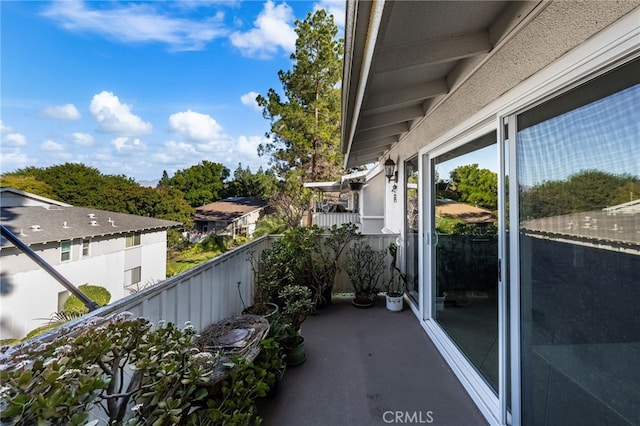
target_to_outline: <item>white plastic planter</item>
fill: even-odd
[[[386,308],[390,311],[395,312],[399,312],[403,310],[403,296],[401,296],[395,297],[387,295],[386,298]]]

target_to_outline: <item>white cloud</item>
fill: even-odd
[[[63,145],[52,140],[47,140],[41,144],[40,147],[43,151],[58,152],[64,151],[64,147]]]
[[[0,133],[7,133],[12,131],[12,128],[9,126],[4,125],[3,121],[1,119],[0,122]]]
[[[240,136],[234,145],[233,152],[233,161],[229,161],[237,164],[239,161],[245,167],[249,166],[254,173],[261,167],[265,169],[269,167],[268,163],[270,158],[266,157],[260,157],[257,152],[258,146],[267,140],[263,137],[257,136]]]
[[[262,111],[262,109],[258,104],[256,100],[256,98],[259,94],[255,91],[251,91],[247,93],[242,95],[240,99],[243,104],[250,107],[256,111]]]
[[[30,162],[28,156],[22,152],[19,148],[15,148],[14,150],[8,151],[3,150],[2,154],[0,157],[0,169],[5,170],[24,167]]]
[[[67,104],[59,106],[50,106],[45,108],[43,112],[47,117],[53,118],[61,120],[76,120],[80,118],[80,114],[76,107],[72,104]]]
[[[115,39],[124,43],[158,42],[168,44],[172,50],[202,50],[207,43],[216,38],[227,35],[223,25],[224,14],[220,12],[203,20],[195,20],[171,17],[167,13],[160,10],[167,3],[161,2],[139,3],[135,2],[126,4],[108,3],[103,4],[98,8],[91,8],[85,2],[75,0],[60,2],[52,2],[50,7],[43,14],[52,19],[66,29],[72,31],[98,34],[105,37]]]
[[[195,164],[200,161],[200,154],[196,149],[194,145],[184,142],[168,141],[165,142],[161,151],[157,152],[152,156],[153,160],[163,164],[171,164],[179,167],[186,162],[189,163],[187,166]]]
[[[346,13],[345,9],[346,3],[344,0],[320,0],[318,3],[314,4],[314,10],[325,9],[329,14],[333,15],[335,24],[343,31],[345,23]]]
[[[169,125],[170,131],[174,132],[189,140],[197,142],[209,142],[226,137],[222,133],[222,128],[211,116],[193,111],[189,110],[185,112],[180,112],[173,114],[169,117]]]
[[[236,149],[239,154],[248,157],[248,158],[255,157],[254,159],[258,158],[257,151],[258,147],[261,143],[266,142],[264,138],[257,136],[250,136],[248,137],[244,136],[240,136],[236,145]]]
[[[110,92],[104,91],[93,96],[90,106],[90,112],[96,119],[99,124],[100,131],[125,136],[133,136],[151,133],[152,128],[151,124],[143,121],[140,117],[132,113],[129,105],[120,103],[119,98]]]
[[[9,133],[4,136],[3,141],[6,144],[10,146],[23,146],[27,144],[27,142],[26,138],[23,134],[19,133]],[[10,128],[7,129],[11,130]]]
[[[277,52],[279,48],[287,52],[293,52],[295,48],[296,35],[293,28],[293,24],[295,19],[292,8],[285,3],[275,6],[273,2],[269,0],[265,4],[263,9],[254,22],[254,28],[246,32],[235,32],[230,35],[230,39],[233,45],[239,49],[245,56],[256,56],[264,58],[268,58]]]
[[[72,142],[77,146],[92,146],[94,141],[93,136],[89,134],[77,132],[76,132],[72,134]]]
[[[117,137],[111,141],[112,145],[115,147],[117,152],[121,153],[125,152],[128,153],[146,150],[146,146],[137,138],[133,139],[128,137]]]

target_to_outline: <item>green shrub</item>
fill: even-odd
[[[266,235],[275,234],[282,234],[287,229],[287,225],[285,220],[282,216],[276,215],[266,215],[258,220],[254,234],[254,238],[258,238]]]
[[[59,321],[57,322],[49,323],[32,330],[27,334],[23,340],[24,341],[32,339],[39,335],[56,328],[65,323],[67,321]]]
[[[96,302],[100,306],[105,306],[111,301],[111,294],[104,287],[85,284],[78,287],[78,289],[90,299]],[[83,314],[88,312],[88,310],[81,300],[73,294],[65,302],[63,311],[70,314],[78,313]]]
[[[275,342],[269,340],[263,344],[266,354],[277,358],[263,359],[255,365],[241,358],[231,358],[226,367],[230,368],[228,378],[220,384],[220,391],[216,392],[208,383],[214,367],[220,362],[220,357],[212,353],[199,351],[194,344],[196,330],[188,322],[182,330],[172,324],[152,326],[147,320],[124,313],[115,316],[105,322],[99,318],[91,318],[66,335],[57,337],[49,343],[29,341],[15,348],[3,349],[0,353],[0,369],[1,395],[0,418],[7,424],[54,424],[75,425],[86,424],[92,411],[100,412],[108,424],[135,425],[238,425],[259,424],[260,420],[256,414],[255,398],[266,395],[279,354]]]

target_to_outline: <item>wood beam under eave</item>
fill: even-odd
[[[385,50],[380,53],[375,69],[376,73],[386,72],[411,67],[437,64],[461,59],[489,52],[492,48],[488,31],[480,31],[473,33],[435,41],[426,41],[421,43]]]
[[[412,106],[387,112],[370,115],[363,117],[359,125],[359,130],[367,130],[385,126],[414,120],[423,116],[425,112],[421,106]]]
[[[366,149],[379,147],[387,145],[392,145],[398,142],[399,139],[398,136],[389,136],[383,138],[366,140],[358,139],[354,140],[353,149],[354,150]]]
[[[383,144],[381,145],[377,145],[371,146],[363,145],[362,144],[360,148],[356,148],[353,152],[357,153],[359,155],[366,155],[379,152],[384,152],[388,151],[391,147],[393,145],[389,144]]]
[[[363,140],[378,139],[390,136],[401,134],[409,131],[409,123],[404,122],[377,128],[363,131],[358,131],[353,139],[359,140]]]
[[[352,167],[365,164],[376,162],[384,154],[384,150],[379,153],[370,154],[361,156],[357,154],[350,156],[348,166]]]
[[[380,90],[372,93],[370,98],[364,106],[365,111],[372,113],[377,109],[389,109],[395,105],[399,106],[404,104],[419,103],[423,100],[447,93],[448,89],[445,79],[439,79],[424,83],[401,88]]]

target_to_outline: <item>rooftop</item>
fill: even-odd
[[[204,205],[197,208],[194,217],[195,220],[221,221],[232,221],[256,210],[260,210],[268,205],[267,201],[258,197],[233,197]]]
[[[1,209],[2,223],[26,244],[32,244],[83,238],[91,238],[99,236],[119,234],[130,232],[165,229],[182,225],[178,222],[90,208],[54,205],[46,206],[27,206],[5,207]],[[2,239],[1,243],[2,247],[10,245],[6,240]]]

